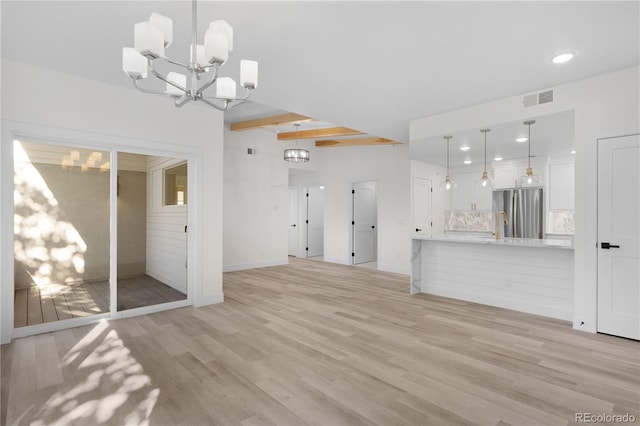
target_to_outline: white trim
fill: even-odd
[[[333,257],[328,257],[324,256],[323,259],[324,262],[333,263],[350,266],[352,265],[351,261],[350,256],[346,259],[347,260]]]
[[[117,185],[117,152],[182,158],[188,161],[189,165],[188,185],[193,189],[188,212],[189,231],[200,228],[200,213],[203,189],[202,178],[202,150],[197,147],[177,145],[162,142],[123,137],[113,135],[74,130],[9,120],[1,120],[0,159],[0,194],[1,200],[0,247],[3,253],[13,253],[13,139],[22,139],[42,143],[107,151],[111,153],[111,206],[117,210],[117,197],[115,189]],[[115,311],[116,298],[113,294],[115,290],[111,290],[111,314],[100,314],[85,318],[77,318],[32,326],[14,328],[14,312],[13,299],[14,284],[13,255],[0,258],[0,342],[9,343],[12,337],[20,337],[94,323],[105,317],[115,318],[129,315]],[[188,251],[194,255],[188,257],[188,293],[186,301],[174,302],[141,309],[145,312],[153,312],[186,305],[202,306],[223,301],[222,293],[209,296],[203,294],[202,271],[202,242],[198,232],[188,232]],[[116,222],[110,222],[110,252],[113,259],[113,249],[117,250],[116,237],[117,231]],[[110,265],[110,275],[115,277],[114,271],[116,267]],[[153,142],[153,148],[148,148],[149,142]],[[135,309],[132,314],[143,311]],[[173,303],[184,304],[174,306]]]
[[[404,275],[410,275],[410,267],[404,268],[391,266],[383,264],[378,263],[377,270],[387,272]]]
[[[289,263],[287,259],[283,260],[271,260],[244,264],[228,265],[223,266],[223,272],[230,272],[251,269],[266,267],[275,266],[286,265]]]
[[[222,293],[217,293],[209,295],[204,295],[199,298],[197,303],[194,301],[193,305],[194,307],[198,307],[215,304],[222,303],[224,302],[224,294]]]

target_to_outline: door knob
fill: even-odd
[[[611,244],[608,242],[602,242],[601,245],[601,249],[619,248],[621,247],[619,245],[615,245]]]
[[[296,227],[296,224],[292,224],[291,226]]]
[[[375,225],[372,225],[371,228],[374,229],[375,229]]]

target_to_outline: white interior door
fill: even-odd
[[[640,339],[640,218],[640,134],[622,137],[600,140],[598,144],[598,319],[597,330],[601,332],[634,339]]]
[[[308,187],[306,196],[307,200],[307,217],[306,221],[307,235],[307,257],[311,257],[322,256],[324,252],[324,193],[322,185],[317,187]]]
[[[290,187],[289,190],[289,222],[288,235],[289,239],[288,248],[288,256],[297,256],[298,252],[298,234],[297,230],[298,212],[298,191],[296,187]]]
[[[353,264],[357,264],[375,261],[377,256],[377,205],[376,182],[362,182],[353,184],[352,197],[353,195],[353,218],[352,222],[353,234]]]
[[[413,180],[413,233],[416,235],[431,235],[432,227],[432,180],[416,176]]]

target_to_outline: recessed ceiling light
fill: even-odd
[[[571,150],[570,152],[571,154],[575,154],[576,152],[575,148],[574,150]]]
[[[522,143],[527,141],[529,139],[526,137],[519,137],[514,140],[517,142]]]
[[[466,151],[470,150],[470,147],[468,146],[461,146],[459,149],[462,151]]]
[[[570,52],[566,52],[566,53],[559,54],[555,56],[552,60],[552,62],[556,64],[560,64],[565,63],[573,59],[574,55],[574,54]]]
[[[464,160],[464,164],[468,164],[467,165],[472,163],[472,160],[468,159],[466,160]]]
[[[502,161],[503,159],[504,158],[500,156],[496,156],[494,159],[494,161]]]

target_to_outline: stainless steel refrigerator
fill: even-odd
[[[506,237],[527,238],[544,238],[544,224],[543,188],[539,187],[533,188],[522,188],[499,190],[493,191],[493,218],[495,226],[496,215],[499,211],[503,211],[507,214],[508,224],[502,226],[502,235]],[[502,218],[500,218],[498,223],[502,224]]]

